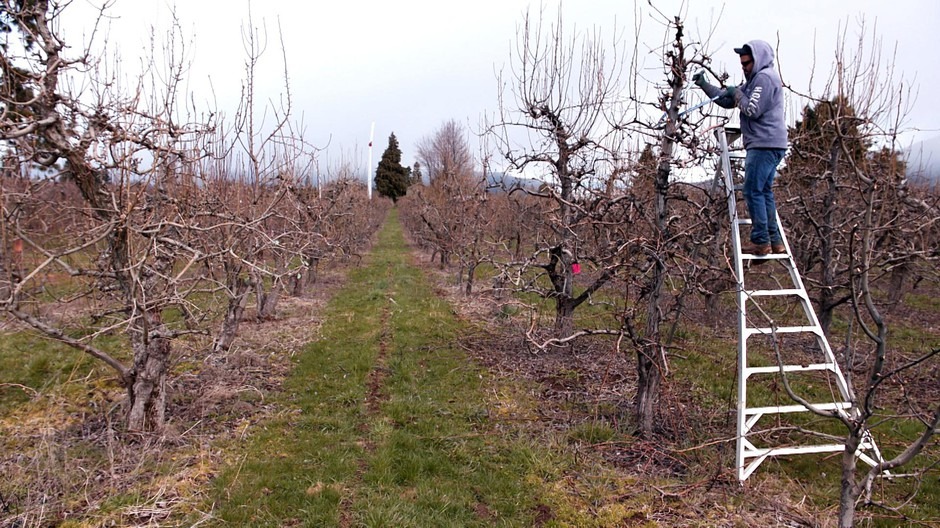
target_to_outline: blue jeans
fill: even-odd
[[[751,220],[752,226],[750,237],[751,242],[755,244],[782,243],[782,238],[776,220],[776,211],[775,200],[772,187],[777,167],[785,153],[785,149],[748,149],[746,153],[743,193]]]

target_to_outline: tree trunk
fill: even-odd
[[[238,277],[235,284],[235,294],[230,298],[222,324],[221,330],[213,348],[213,352],[218,353],[227,352],[231,347],[234,341],[248,301],[250,286],[249,281]]]
[[[132,347],[134,354],[134,366],[127,382],[128,397],[127,430],[131,432],[161,432],[165,423],[166,397],[166,378],[171,347],[168,339],[154,336],[165,331],[161,315],[157,313],[149,313],[144,316],[148,323],[141,325],[133,331]]]
[[[837,263],[835,257],[835,230],[836,200],[838,192],[837,182],[839,161],[841,157],[841,148],[836,140],[830,148],[829,171],[826,179],[827,189],[823,199],[823,216],[820,231],[821,289],[819,299],[819,312],[818,316],[821,328],[828,337],[836,305],[835,300],[836,275],[835,271]]]
[[[556,315],[554,325],[554,332],[556,337],[561,338],[568,336],[573,332],[573,314],[577,305],[572,297],[573,291],[573,274],[571,269],[572,255],[566,248],[567,241],[563,241],[562,244],[551,249],[549,266],[547,270],[553,286],[553,295],[556,301]]]
[[[663,286],[666,276],[665,260],[666,242],[669,238],[667,218],[668,214],[668,202],[669,176],[671,172],[671,161],[673,157],[675,121],[672,117],[667,123],[667,128],[661,144],[661,152],[655,178],[654,213],[657,245],[650,256],[653,260],[653,272],[649,284],[649,295],[644,343],[639,347],[637,358],[638,382],[636,404],[638,435],[647,439],[652,436],[655,413],[660,388],[665,370],[665,359],[660,332],[660,323],[662,319],[661,299]],[[673,98],[678,97],[678,87],[673,92]]]
[[[654,430],[656,404],[662,379],[662,373],[658,358],[660,354],[657,346],[651,344],[637,349],[637,362],[638,384],[636,400],[637,428],[638,437],[650,438]]]
[[[662,316],[660,308],[662,289],[666,271],[661,260],[657,260],[651,282],[651,291],[648,305],[645,335],[645,342],[638,351],[637,364],[638,374],[637,403],[636,408],[637,414],[638,432],[640,437],[649,438],[653,435],[653,426],[655,419],[655,412],[660,388],[665,370],[665,353],[662,349],[660,330],[660,323]]]
[[[275,319],[277,305],[281,297],[280,288],[280,280],[276,278],[270,290],[266,292],[263,291],[263,285],[262,288],[262,295],[259,300],[258,309],[258,316],[260,320],[267,321]]]
[[[912,273],[912,266],[906,262],[895,267],[891,272],[890,279],[889,302],[893,304],[897,304],[903,299],[904,285]]]
[[[167,334],[160,308],[144,308],[139,317],[133,319],[128,329],[135,364],[124,379],[128,393],[126,431],[135,433],[160,432],[165,425],[166,399],[166,378],[171,347],[168,338],[158,336]],[[173,261],[165,255],[155,257],[150,266],[138,267],[137,283],[128,271],[132,268],[130,232],[126,225],[119,225],[112,231],[109,241],[110,265],[124,294],[127,306],[146,305],[137,301],[138,287],[144,294],[157,290],[162,279],[172,267]]]
[[[573,315],[575,306],[570,297],[564,299],[560,298],[556,300],[556,316],[554,324],[554,329],[555,337],[562,338],[571,335],[573,331]]]
[[[309,256],[307,258],[308,263],[306,275],[306,286],[309,287],[313,286],[317,282],[318,278],[319,257]]]
[[[724,193],[720,189],[724,189],[724,184],[715,179],[709,194],[707,218],[712,219],[709,223],[709,233],[714,238],[710,249],[707,253],[706,260],[710,269],[722,269],[724,262],[724,249],[730,242],[727,232],[734,228],[728,221],[728,211]],[[720,278],[709,282],[709,290],[704,294],[705,312],[706,319],[713,324],[723,320],[719,292],[736,287],[725,273]]]
[[[256,294],[258,319],[264,321],[273,320],[275,317],[277,304],[281,295],[280,289],[281,283],[280,277],[276,277],[272,280],[270,288],[266,290],[263,278],[258,274],[254,279]]]
[[[11,294],[13,283],[13,274],[8,272],[4,260],[4,254],[3,252],[4,248],[0,245],[0,298],[7,299]]]
[[[465,295],[470,296],[472,293],[475,276],[475,271],[478,264],[477,263],[473,263],[468,266],[467,273],[467,279],[465,291]]]
[[[822,239],[820,250],[822,256],[821,269],[821,290],[819,296],[819,312],[818,316],[821,328],[826,335],[830,336],[830,329],[836,304],[834,295],[835,279],[832,244],[832,240]]]
[[[298,271],[290,276],[290,288],[291,296],[296,297],[301,297],[304,292],[304,288],[303,273],[300,271]]]
[[[839,528],[853,528],[857,501],[861,491],[856,482],[857,460],[855,453],[861,441],[860,432],[853,429],[846,439],[845,449],[842,454],[842,470],[838,524]]]

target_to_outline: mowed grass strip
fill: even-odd
[[[485,398],[486,375],[452,344],[462,328],[448,304],[433,292],[421,270],[410,264],[397,215],[393,209],[365,266],[352,271],[346,286],[327,307],[320,340],[307,346],[276,404],[281,407],[274,420],[256,426],[218,480],[215,492],[214,516],[228,526],[525,526],[532,526],[539,507],[536,497],[541,475],[554,473],[550,460],[530,441],[499,436],[489,421]]]

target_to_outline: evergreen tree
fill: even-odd
[[[867,134],[861,127],[863,120],[858,117],[852,104],[845,97],[836,97],[829,101],[821,101],[814,105],[808,105],[803,108],[802,117],[789,131],[793,150],[797,155],[788,157],[787,166],[789,173],[801,178],[801,183],[816,184],[812,181],[804,181],[807,176],[820,174],[828,170],[833,171],[848,170],[852,162],[863,163],[872,144]]]
[[[394,133],[389,136],[389,143],[378,164],[375,177],[375,188],[380,195],[388,197],[395,201],[406,194],[410,178],[410,168],[401,166],[401,152],[398,141]]]
[[[855,295],[851,281],[853,248],[859,241],[854,236],[857,217],[868,205],[860,199],[864,194],[864,188],[857,175],[862,174],[878,181],[884,191],[895,189],[902,191],[904,168],[900,153],[892,150],[873,151],[875,132],[865,116],[860,114],[846,97],[838,97],[804,106],[801,119],[789,130],[792,152],[780,174],[777,203],[788,226],[788,239],[799,258],[804,279],[812,279],[816,286],[812,291],[820,325],[828,335],[838,306],[850,303]]]

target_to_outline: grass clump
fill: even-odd
[[[608,442],[614,439],[615,433],[614,429],[608,423],[601,421],[591,421],[573,427],[568,430],[567,436],[570,442],[574,442],[590,444],[599,444]]]

